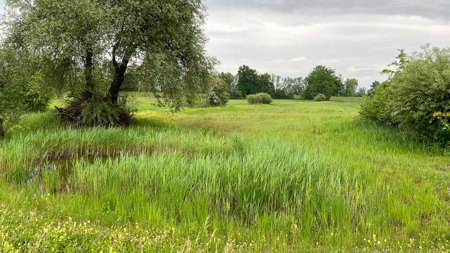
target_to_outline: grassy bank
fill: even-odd
[[[134,94],[130,102],[136,109],[137,124],[127,129],[73,129],[62,126],[51,112],[26,116],[19,125],[9,131],[7,139],[2,141],[0,151],[0,213],[0,249],[8,251],[14,249],[39,252],[53,249],[67,251],[239,251],[327,251],[332,250],[413,251],[440,252],[449,250],[449,175],[450,157],[448,151],[397,132],[356,120],[359,102],[336,98],[322,103],[276,99],[273,105],[248,105],[245,100],[233,101],[227,107],[187,109],[177,114],[156,106],[150,97]]]

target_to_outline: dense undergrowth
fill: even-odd
[[[352,120],[359,107],[355,103],[276,101],[274,105],[254,106],[236,100],[228,107],[190,109],[173,116],[162,109],[144,111],[151,108],[150,99],[136,98],[138,124],[129,128],[104,129],[100,128],[74,129],[62,126],[52,113],[30,114],[9,132],[7,139],[0,144],[0,213],[0,249],[41,252],[50,250],[73,251],[241,251],[325,251],[334,250],[404,252],[416,251],[437,252],[448,251],[449,173],[450,160],[447,151],[382,127]]]

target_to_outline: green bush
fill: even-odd
[[[272,98],[269,94],[265,93],[258,93],[257,95],[261,96],[262,103],[265,104],[271,104],[272,102]]]
[[[247,99],[250,105],[251,104],[260,104],[261,102],[261,97],[256,95],[249,95],[248,94]]]
[[[406,59],[400,59],[402,64],[398,64],[399,70],[395,72],[389,81],[381,85],[376,88],[374,94],[370,95],[362,105],[360,113],[361,117],[373,121],[383,124],[393,126],[417,133],[428,138],[445,142],[450,141],[447,134],[449,122],[450,102],[450,49],[427,48],[421,53],[417,53],[413,56]]]
[[[387,109],[387,103],[390,92],[390,82],[385,82],[377,87],[365,100],[361,105],[360,114],[363,118],[372,121],[378,122],[382,122],[385,124],[393,124],[391,119],[390,114]],[[375,97],[375,91],[377,95]]]
[[[328,100],[327,99],[327,97],[323,94],[320,93],[314,97],[314,101],[319,102]]]
[[[241,91],[236,88],[232,88],[231,90],[230,88],[230,98],[233,99],[243,99],[242,91]]]
[[[271,104],[272,102],[272,98],[269,94],[265,93],[257,93],[259,94],[252,95],[248,95],[247,98],[248,102],[251,104]]]
[[[273,95],[273,98],[278,99],[293,99],[294,97],[294,93],[290,92],[289,92],[285,89],[276,89]]]
[[[126,97],[122,97],[118,103],[113,103],[108,100],[103,98],[101,94],[94,94],[91,98],[87,100],[75,99],[68,102],[68,106],[65,108],[56,108],[63,121],[77,127],[86,126],[92,127],[93,126],[105,127],[128,126],[130,125],[133,117],[131,109],[126,104]]]
[[[230,98],[230,94],[228,93],[229,89],[229,85],[224,81],[221,79],[217,78],[211,90],[208,95],[208,104],[211,106],[222,106],[227,104]]]

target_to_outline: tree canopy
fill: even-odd
[[[346,79],[343,85],[343,89],[340,93],[339,95],[348,97],[352,97],[357,95],[358,81],[357,79],[353,78],[349,79]]]
[[[306,88],[303,93],[303,97],[306,99],[313,99],[319,94],[325,95],[326,99],[329,100],[331,96],[336,95],[340,89],[342,89],[343,84],[341,78],[337,77],[333,69],[320,65],[315,67],[313,71],[305,78]]]
[[[257,71],[245,65],[244,65],[239,68],[238,75],[238,79],[237,88],[241,91],[244,96],[252,94],[260,93],[264,93],[273,94],[275,89],[274,84],[272,81],[272,76],[269,74],[263,74],[261,75],[257,73]]]
[[[46,79],[44,73],[38,70],[37,61],[31,57],[26,51],[17,52],[13,49],[3,45],[0,49],[0,136],[5,135],[5,128],[10,126],[19,119],[20,116],[27,112],[34,111],[41,111],[46,109],[53,90],[46,86]]]
[[[146,1],[124,0],[81,0],[77,1],[65,0],[7,0],[8,5],[12,8],[13,14],[9,17],[7,33],[10,42],[36,55],[42,67],[51,68],[66,87],[72,87],[75,96],[82,101],[103,101],[111,106],[117,105],[119,96],[129,65],[134,62],[142,66],[141,70],[152,90],[162,92],[165,101],[175,109],[181,108],[185,103],[190,93],[207,92],[211,83],[210,72],[215,61],[206,56],[204,46],[206,41],[202,28],[204,22],[205,10],[201,0],[152,0]]]

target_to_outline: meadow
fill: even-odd
[[[0,144],[0,252],[88,251],[93,252],[306,252],[310,251],[395,252],[449,252],[450,174],[450,151],[402,132],[358,120],[359,98],[334,98],[328,102],[316,102],[297,100],[275,100],[272,105],[250,105],[244,100],[233,100],[225,107],[189,108],[177,113],[158,107],[151,96],[141,93],[132,93],[129,102],[135,109],[136,123],[128,128],[73,128],[61,124],[54,112],[28,114],[10,130]]]

